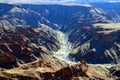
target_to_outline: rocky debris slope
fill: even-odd
[[[56,32],[50,28],[46,28],[48,27],[44,25],[41,25],[41,28],[24,27],[16,27],[0,26],[1,29],[0,34],[0,58],[1,56],[0,61],[0,67],[6,68],[10,68],[14,66],[18,66],[18,64],[21,64],[30,62],[34,61],[38,58],[42,58],[42,54],[48,54],[48,55],[52,54],[52,51],[56,51],[60,48],[58,38],[57,40]]]
[[[115,77],[109,74],[109,72],[105,67],[99,66],[89,65],[83,61],[80,63],[76,63],[78,64],[71,65],[61,68],[55,70],[54,68],[53,70],[53,67],[57,67],[50,62],[47,62],[39,60],[40,61],[35,61],[35,62],[23,65],[22,66],[18,68],[14,68],[9,70],[3,69],[1,69],[1,74],[0,72],[1,76],[0,79],[8,79],[12,80],[16,79],[18,80],[25,79],[30,80],[28,79],[35,80],[110,80],[108,79],[113,80],[117,79],[117,77]],[[23,75],[24,74],[26,75]]]
[[[66,67],[60,68],[55,70],[53,67],[57,67],[57,64],[56,66],[54,65],[50,62],[43,61],[39,60],[40,61],[37,61],[27,64],[20,66],[22,67],[17,68],[9,69],[11,70],[1,69],[0,75],[1,73],[0,79],[2,80],[6,79],[13,80],[19,80],[23,79],[30,80],[28,79],[33,80],[107,80],[109,79],[114,80],[117,78],[113,76],[108,74],[110,72],[107,69],[101,66],[97,66],[89,65],[85,62],[83,61],[80,63],[79,63],[72,65],[67,65]]]

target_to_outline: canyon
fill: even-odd
[[[120,64],[120,35],[119,37],[120,29],[120,15],[115,8],[112,14],[109,14],[109,11],[103,8],[98,8],[100,4],[97,6],[94,4],[82,4],[76,5],[62,4],[64,5],[58,4],[19,4],[6,4],[0,3],[0,80],[29,80],[107,80],[111,79],[112,80],[116,80],[120,78],[119,73],[120,67],[119,62]]]

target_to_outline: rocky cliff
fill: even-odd
[[[10,68],[14,66],[18,66],[17,62],[21,64],[30,62],[34,61],[38,58],[42,58],[42,54],[47,54],[45,55],[49,54],[48,55],[52,54],[52,51],[56,51],[60,48],[59,43],[59,42],[55,33],[56,33],[55,31],[50,28],[45,27],[45,26],[41,25],[41,27],[40,28],[24,27],[18,27],[0,26],[1,29],[0,34],[0,56],[1,54],[0,63],[0,67],[6,68]]]

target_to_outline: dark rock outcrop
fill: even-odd
[[[87,72],[88,68],[88,64],[87,66],[86,62],[83,61],[79,64],[74,66],[66,67],[55,72],[55,77],[54,75],[55,79],[56,80],[56,79],[65,80],[71,80],[75,77],[81,76],[84,77],[88,77]]]

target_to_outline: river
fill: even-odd
[[[71,61],[70,60],[68,56],[69,54],[72,50],[72,44],[69,42],[68,37],[67,35],[59,31],[57,31],[57,36],[60,43],[60,49],[56,52],[54,52],[54,56],[58,58],[67,62],[67,61]]]

